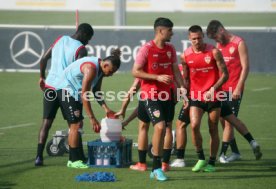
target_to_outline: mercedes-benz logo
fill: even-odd
[[[35,33],[28,31],[23,31],[25,32],[18,33],[12,40],[10,44],[10,51],[12,60],[18,65],[27,68],[32,67],[39,63],[40,60],[45,51],[44,44],[41,38]]]

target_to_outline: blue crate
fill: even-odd
[[[87,143],[88,147],[88,163],[90,167],[107,167],[109,168],[116,167],[118,168],[128,166],[132,164],[132,145],[133,141],[131,139],[127,139],[123,142],[103,142],[99,139],[98,139],[94,141],[90,141]]]

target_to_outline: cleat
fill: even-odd
[[[192,169],[193,172],[198,172],[206,166],[206,161],[204,160],[198,160],[196,164]]]
[[[139,162],[134,165],[132,165],[131,164],[130,169],[135,170],[142,171],[146,171],[147,169],[147,165],[145,163],[141,163]]]
[[[232,153],[226,160],[229,162],[236,161],[241,159],[241,155],[237,153]]]
[[[172,167],[185,167],[186,165],[184,159],[176,159],[169,165]]]
[[[43,166],[43,158],[39,156],[37,156],[35,162],[35,166]]]
[[[253,152],[255,156],[256,160],[260,160],[262,156],[262,152],[261,152],[259,144],[254,140],[253,139],[250,143],[251,146],[253,150]]]
[[[208,164],[207,165],[203,170],[203,172],[215,172],[216,170],[214,165]]]
[[[165,172],[169,171],[170,169],[170,165],[168,163],[162,162],[162,171]]]
[[[68,161],[67,163],[67,167],[72,168],[81,169],[85,169],[90,167],[88,165],[83,163],[83,161],[79,160],[77,161],[72,162]]]
[[[220,158],[219,156],[219,162],[225,164],[230,162],[227,160],[227,156],[224,155],[224,154],[221,154]]]
[[[150,177],[150,179],[154,179],[155,178],[159,181],[164,181],[168,179],[165,175],[161,168],[157,169],[155,169],[155,170],[151,172]]]

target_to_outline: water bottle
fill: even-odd
[[[109,166],[110,164],[110,153],[109,149],[108,151],[109,147],[108,145],[106,148],[105,146],[103,157],[103,165],[105,166]]]
[[[103,150],[102,152],[103,146],[99,146],[97,147],[96,160],[96,165],[101,166],[99,165],[103,165],[103,155],[102,157],[103,153]]]

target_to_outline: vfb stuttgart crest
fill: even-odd
[[[233,46],[229,48],[229,53],[232,54],[233,54],[235,50],[235,46],[234,48]]]
[[[172,55],[170,51],[168,51],[167,54],[168,58],[171,59],[171,55]]]
[[[211,57],[209,56],[205,56],[204,59],[207,64],[209,64],[211,61]]]
[[[157,64],[156,62],[152,64],[152,68],[153,70],[157,70],[158,68],[158,62]]]

